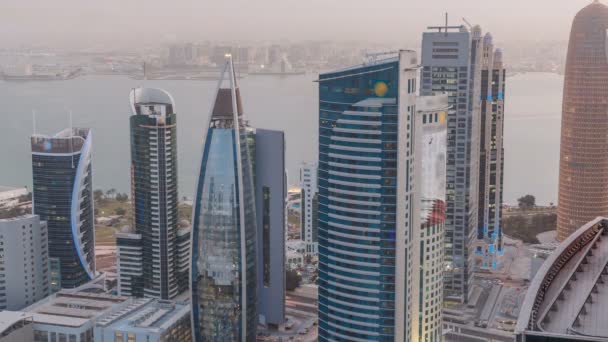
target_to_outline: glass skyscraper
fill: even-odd
[[[464,302],[468,298],[473,269],[470,265],[470,257],[469,247],[476,240],[478,224],[478,197],[480,101],[479,102],[481,65],[481,29],[477,26],[470,31],[463,26],[443,26],[428,28],[435,31],[424,33],[422,43],[422,65],[420,95],[426,96],[447,93],[450,107],[447,118],[446,214],[445,237],[445,258],[446,264],[444,286],[446,299]]]
[[[54,289],[60,286],[64,288],[75,288],[93,279],[95,274],[94,204],[92,182],[92,134],[88,128],[68,128],[52,136],[35,135],[31,136],[31,147],[33,171],[33,213],[40,216],[40,221],[46,221],[48,226],[48,248],[54,273],[58,271],[61,284],[53,284]]]
[[[123,252],[118,254],[119,264],[124,266],[119,273],[120,290],[124,289],[126,294],[164,299],[170,299],[188,289],[188,281],[177,281],[185,278],[179,274],[178,221],[177,138],[175,104],[170,94],[163,90],[152,88],[134,88],[129,95],[131,108],[130,127],[131,155],[131,189],[133,208],[135,234],[128,239],[117,239],[119,250]],[[136,259],[124,251],[139,242],[141,256]],[[138,272],[127,272],[127,265],[133,266]],[[183,275],[188,276],[185,270]]]
[[[318,205],[319,275],[319,341],[409,341],[412,333],[412,245],[415,239],[413,219],[413,120],[415,109],[417,58],[414,51],[400,51],[397,57],[379,60],[379,56],[371,57],[366,64],[319,75],[319,153],[318,176],[319,201]]]
[[[228,56],[224,67],[211,113],[204,143],[196,190],[193,216],[191,277],[193,336],[195,341],[255,341],[258,318],[256,307],[256,230],[255,195],[246,126],[239,90],[236,80],[232,58]]]

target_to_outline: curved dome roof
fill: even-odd
[[[129,98],[130,98],[131,110],[133,114],[136,114],[135,105],[138,104],[160,104],[171,105],[175,113],[175,107],[173,97],[166,91],[162,89],[154,88],[146,88],[140,87],[132,89]]]

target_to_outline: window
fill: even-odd
[[[269,187],[265,186],[263,188],[263,223],[262,221],[263,227],[263,279],[265,288],[270,286],[270,191]]]

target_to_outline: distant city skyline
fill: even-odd
[[[75,0],[58,0],[51,3],[38,0],[32,1],[4,0],[0,12],[0,31],[12,33],[3,38],[3,46],[37,45],[93,47],[97,45],[129,47],[135,43],[139,46],[159,41],[202,40],[210,38],[247,41],[296,39],[359,40],[378,42],[419,43],[419,35],[430,24],[442,24],[445,11],[450,13],[451,22],[462,22],[461,18],[466,17],[471,23],[481,25],[506,40],[538,40],[567,39],[569,29],[560,23],[572,20],[577,10],[592,1],[582,0],[556,3],[548,0],[493,2],[491,6],[480,0],[463,0],[458,2],[443,0],[413,4],[397,0],[387,0],[380,7],[370,2],[338,0],[329,2],[320,0],[302,1],[286,1],[268,0],[255,2],[239,0],[228,3],[185,0],[174,2],[137,0],[128,2],[113,0],[101,2],[83,2]],[[226,16],[237,22],[255,22],[255,25],[226,25]],[[347,24],[363,20],[369,24],[352,26]],[[149,25],[162,20],[163,25]],[[334,16],[341,11],[343,16]]]

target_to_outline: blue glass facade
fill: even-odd
[[[398,266],[411,263],[406,256],[400,259],[398,236],[410,227],[398,226],[404,221],[398,218],[403,200],[398,200],[399,186],[410,190],[409,152],[399,150],[401,138],[410,139],[410,134],[400,130],[400,120],[406,120],[406,114],[400,115],[400,61],[396,58],[320,75],[319,83],[319,135],[318,194],[319,284],[319,341],[393,341],[398,334],[408,334],[408,315],[398,314],[409,312],[409,299],[399,302],[399,298],[409,298],[408,287],[403,287],[402,297],[398,293],[399,283],[408,282],[410,271],[397,271]],[[407,93],[415,93],[415,76],[407,80]],[[402,154],[408,161],[407,167],[401,170],[398,160]],[[398,183],[399,171],[404,173],[405,184]],[[401,122],[403,128],[410,127],[409,123]]]
[[[53,136],[34,135],[31,139],[33,174],[33,212],[48,224],[48,236],[49,256],[54,262],[54,270],[59,270],[61,288],[75,288],[94,278],[95,268],[95,255],[94,218],[91,157],[92,137],[89,129],[67,129]]]
[[[239,93],[230,60],[227,64],[231,79],[231,89],[220,88],[217,95],[205,141],[196,194],[193,218],[191,274],[193,334],[195,341],[255,341],[257,320],[256,301],[256,222],[253,184],[246,129],[242,116]]]

